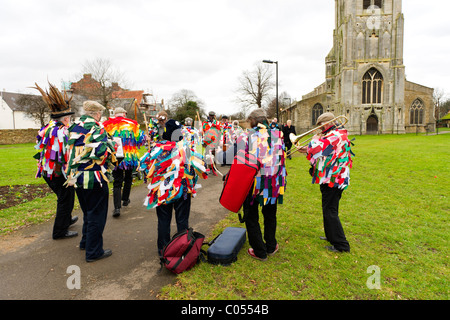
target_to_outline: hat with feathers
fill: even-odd
[[[73,97],[69,99],[65,90],[63,95],[56,87],[49,82],[49,91],[45,91],[41,88],[35,83],[36,87],[31,87],[37,90],[41,93],[43,100],[49,107],[51,111],[51,118],[56,119],[64,116],[76,114],[72,112],[70,107],[70,103]]]

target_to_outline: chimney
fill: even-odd
[[[118,82],[114,82],[110,85],[112,86],[112,90],[115,91],[121,91],[121,89],[118,84]]]

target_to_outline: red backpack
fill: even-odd
[[[161,264],[173,273],[177,274],[190,269],[198,262],[201,249],[205,236],[199,232],[194,232],[192,228],[186,230],[175,234],[170,241],[165,247],[162,252],[162,257],[160,258]]]
[[[254,183],[255,177],[258,173],[261,167],[261,164],[258,158],[251,154],[247,153],[241,149],[237,153],[229,171],[224,178],[224,183],[221,195],[220,196],[219,201],[222,206],[231,211],[236,213],[240,210]]]

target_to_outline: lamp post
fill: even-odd
[[[280,119],[279,116],[279,112],[278,95],[278,61],[264,60],[261,62],[271,64],[276,64],[276,107],[277,121],[281,120]]]

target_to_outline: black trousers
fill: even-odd
[[[108,184],[104,181],[101,187],[99,183],[95,183],[93,189],[84,189],[80,187],[76,189],[77,196],[83,213],[83,219],[82,238],[80,242],[80,248],[85,248],[86,252],[86,259],[94,259],[102,256],[104,252],[103,247],[103,236],[102,236],[106,222],[107,216],[109,192]]]
[[[56,215],[53,227],[52,238],[58,238],[64,236],[68,229],[70,225],[72,216],[72,212],[74,207],[75,193],[74,187],[67,187],[63,186],[66,180],[64,176],[48,178],[49,177],[44,176],[44,179],[53,192],[57,195],[57,202]]]
[[[177,228],[177,232],[183,231],[189,228],[189,219],[191,203],[191,196],[190,193],[185,201],[183,198],[177,200],[173,203],[160,205],[156,209],[158,220],[158,233],[157,244],[158,252],[161,256],[161,252],[171,239],[170,229],[172,217],[173,209],[175,212],[175,216]]]
[[[129,169],[130,170],[119,169],[121,168],[116,168],[112,173],[114,178],[113,187],[113,199],[115,209],[121,208],[121,200],[125,201],[129,200],[131,189],[133,177],[132,176],[133,170]],[[123,193],[122,190],[122,185],[123,187]]]
[[[350,251],[350,246],[345,236],[343,228],[339,218],[339,202],[341,198],[343,190],[336,188],[331,188],[327,185],[321,184],[320,188],[322,195],[322,201],[323,221],[324,225],[325,235],[327,239],[337,250],[342,251]]]
[[[267,254],[275,251],[277,243],[276,236],[276,232],[277,220],[276,216],[277,208],[277,204],[270,204],[262,206],[262,212],[264,219],[264,241],[259,221],[259,203],[255,200],[251,205],[251,196],[248,196],[243,204],[244,216],[247,232],[249,243],[253,249],[256,256],[263,259],[267,257]]]
[[[289,141],[285,141],[285,149],[286,153],[290,152],[288,151],[291,150],[293,144],[291,144],[293,143]],[[291,156],[287,157],[290,159],[291,159]]]

